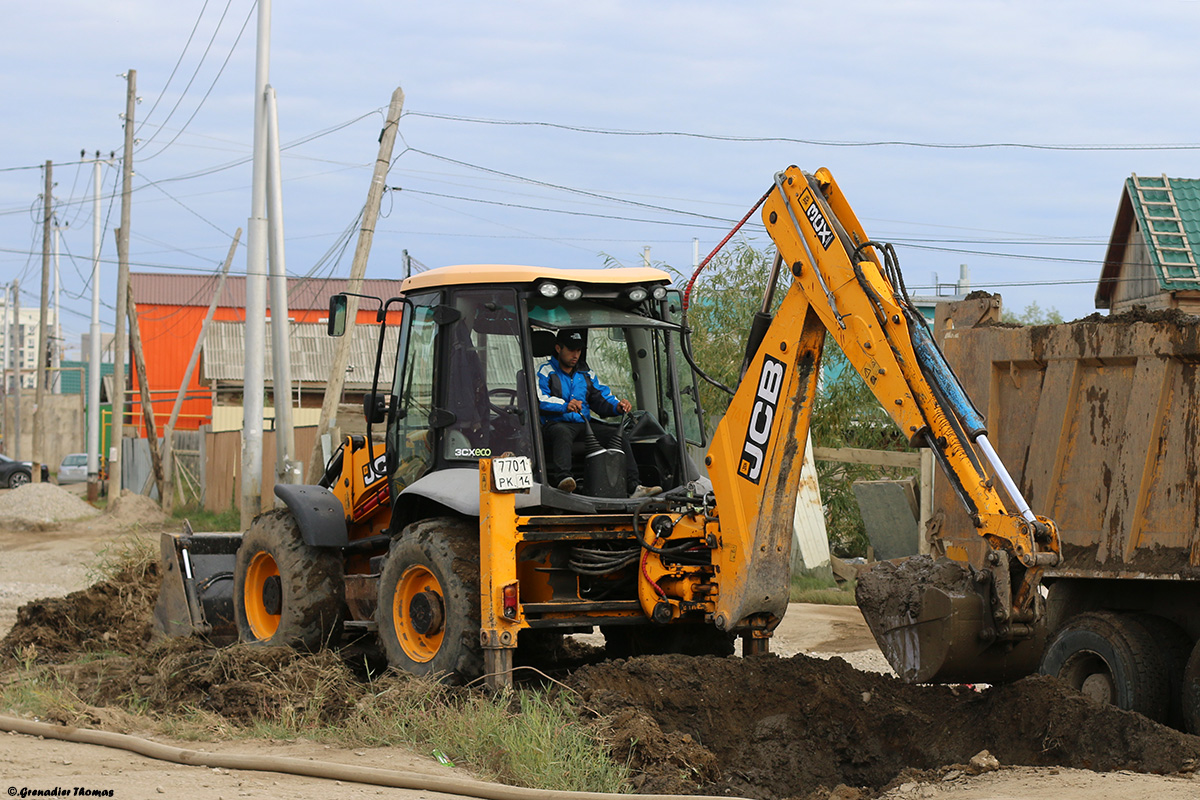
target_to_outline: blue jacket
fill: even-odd
[[[600,382],[593,371],[576,369],[572,374],[565,373],[555,356],[538,369],[538,399],[541,423],[546,424],[560,421],[581,423],[590,417],[592,408],[602,416],[613,416],[618,414],[618,400],[607,386]],[[566,412],[567,403],[573,399],[578,399],[583,403],[581,412]]]

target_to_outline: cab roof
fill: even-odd
[[[566,284],[575,283],[621,286],[636,284],[670,283],[671,276],[661,269],[645,267],[591,269],[575,269],[514,265],[480,265],[476,264],[439,267],[422,272],[405,279],[400,287],[402,293],[451,285],[500,283],[508,285],[517,284],[532,284],[547,279]]]

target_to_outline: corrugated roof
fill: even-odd
[[[1141,231],[1160,289],[1165,292],[1200,289],[1200,191],[1200,179],[1139,176],[1135,174],[1125,181],[1096,294],[1096,308],[1108,308],[1129,242],[1126,237],[1135,218]]]
[[[143,304],[208,307],[217,286],[218,275],[182,275],[174,273],[131,272],[130,277],[130,290],[136,303]],[[346,289],[348,282],[346,278],[314,279],[288,278],[288,308],[309,310],[327,309],[330,296]],[[229,308],[245,308],[246,276],[229,275],[226,280],[219,306]],[[360,293],[385,298],[399,296],[402,281],[389,279],[365,279]]]
[[[330,370],[338,339],[328,336],[325,324],[291,323],[289,333],[292,380],[308,384],[324,384],[330,381]],[[213,321],[207,332],[201,360],[201,378],[203,382],[213,381],[240,384],[244,378],[244,323]],[[355,325],[345,387],[351,390],[370,389],[378,342],[378,327],[374,325]],[[268,319],[264,383],[273,386],[273,358],[271,342],[271,321]],[[395,353],[399,326],[392,325],[387,329],[388,339],[384,353]],[[381,368],[381,384],[387,385],[391,378],[391,366],[385,362]]]

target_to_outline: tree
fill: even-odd
[[[688,315],[693,353],[698,365],[716,380],[736,389],[751,321],[760,308],[773,256],[742,241],[712,260],[693,290]],[[827,337],[820,384],[811,420],[814,446],[899,450],[911,449],[882,407],[834,342]],[[852,487],[854,481],[911,475],[916,471],[822,461],[816,465],[831,547],[841,556],[865,555],[867,539]],[[699,393],[710,433],[727,408],[730,396],[705,382]],[[790,285],[790,274],[784,269],[776,291],[774,312]]]
[[[1003,311],[1001,317],[1003,322],[1015,324],[1028,325],[1060,324],[1064,322],[1062,315],[1054,306],[1044,310],[1034,301],[1025,307],[1024,311],[1018,314],[1008,310]]]

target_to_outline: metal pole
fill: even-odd
[[[119,502],[121,491],[121,468],[120,455],[124,429],[125,401],[125,356],[127,349],[126,313],[129,291],[129,270],[128,251],[131,199],[134,114],[136,99],[136,70],[130,69],[127,74],[128,85],[125,124],[121,213],[121,226],[117,236],[118,248],[118,269],[116,313],[113,348],[114,361],[111,430],[109,453],[109,498],[110,508]]]
[[[37,346],[37,359],[35,375],[35,403],[33,419],[33,449],[31,479],[33,483],[41,483],[41,466],[44,462],[45,432],[44,415],[45,395],[48,371],[49,336],[47,322],[50,287],[52,221],[52,162],[48,160],[45,165],[45,182],[43,210],[43,238],[42,271]]]
[[[62,226],[54,225],[53,281],[53,328],[50,341],[51,366],[50,379],[50,387],[53,394],[61,394],[61,361],[63,345],[60,320],[61,316],[60,289],[60,250]]]
[[[88,379],[88,459],[89,497],[95,491],[91,485],[99,482],[100,464],[100,406],[102,359],[100,323],[100,258],[102,242],[101,221],[101,165],[98,156],[94,162],[93,175],[94,180],[92,270],[91,281],[93,289],[89,330]]]
[[[2,362],[0,362],[0,404],[2,408],[0,415],[2,422],[3,451],[11,451],[11,431],[8,418],[8,396],[10,392],[9,377],[9,360],[11,332],[10,321],[10,286],[4,286],[4,292]]]
[[[276,480],[281,483],[298,484],[302,483],[301,466],[295,455],[295,442],[291,398],[291,372],[287,280],[284,253],[281,167],[277,105],[275,90],[268,85],[266,97],[268,108],[268,211],[273,392],[275,414]]]
[[[14,322],[16,327],[16,338],[14,342],[14,369],[16,381],[15,397],[13,449],[12,456],[16,461],[21,461],[21,438],[22,434],[21,417],[22,378],[21,371],[22,361],[24,357],[24,327],[21,323],[20,314],[19,280],[14,279],[12,287]]]
[[[267,289],[266,151],[267,139],[265,92],[268,81],[269,61],[270,0],[258,0],[256,64],[254,100],[254,126],[251,212],[248,222],[244,378],[243,401],[243,426],[240,524],[244,531],[261,509],[264,383]]]
[[[347,288],[347,292],[360,292],[380,207],[386,175],[389,169],[404,98],[403,90],[398,87],[393,93],[384,126],[379,139],[380,145],[368,194]],[[358,298],[350,295],[347,306],[346,333],[338,340],[328,383],[325,390],[318,429],[309,465],[309,481],[315,483],[325,469],[321,444],[322,438],[330,436],[337,426],[337,410],[344,386],[346,369],[357,316]],[[330,442],[331,449],[336,443]]]

